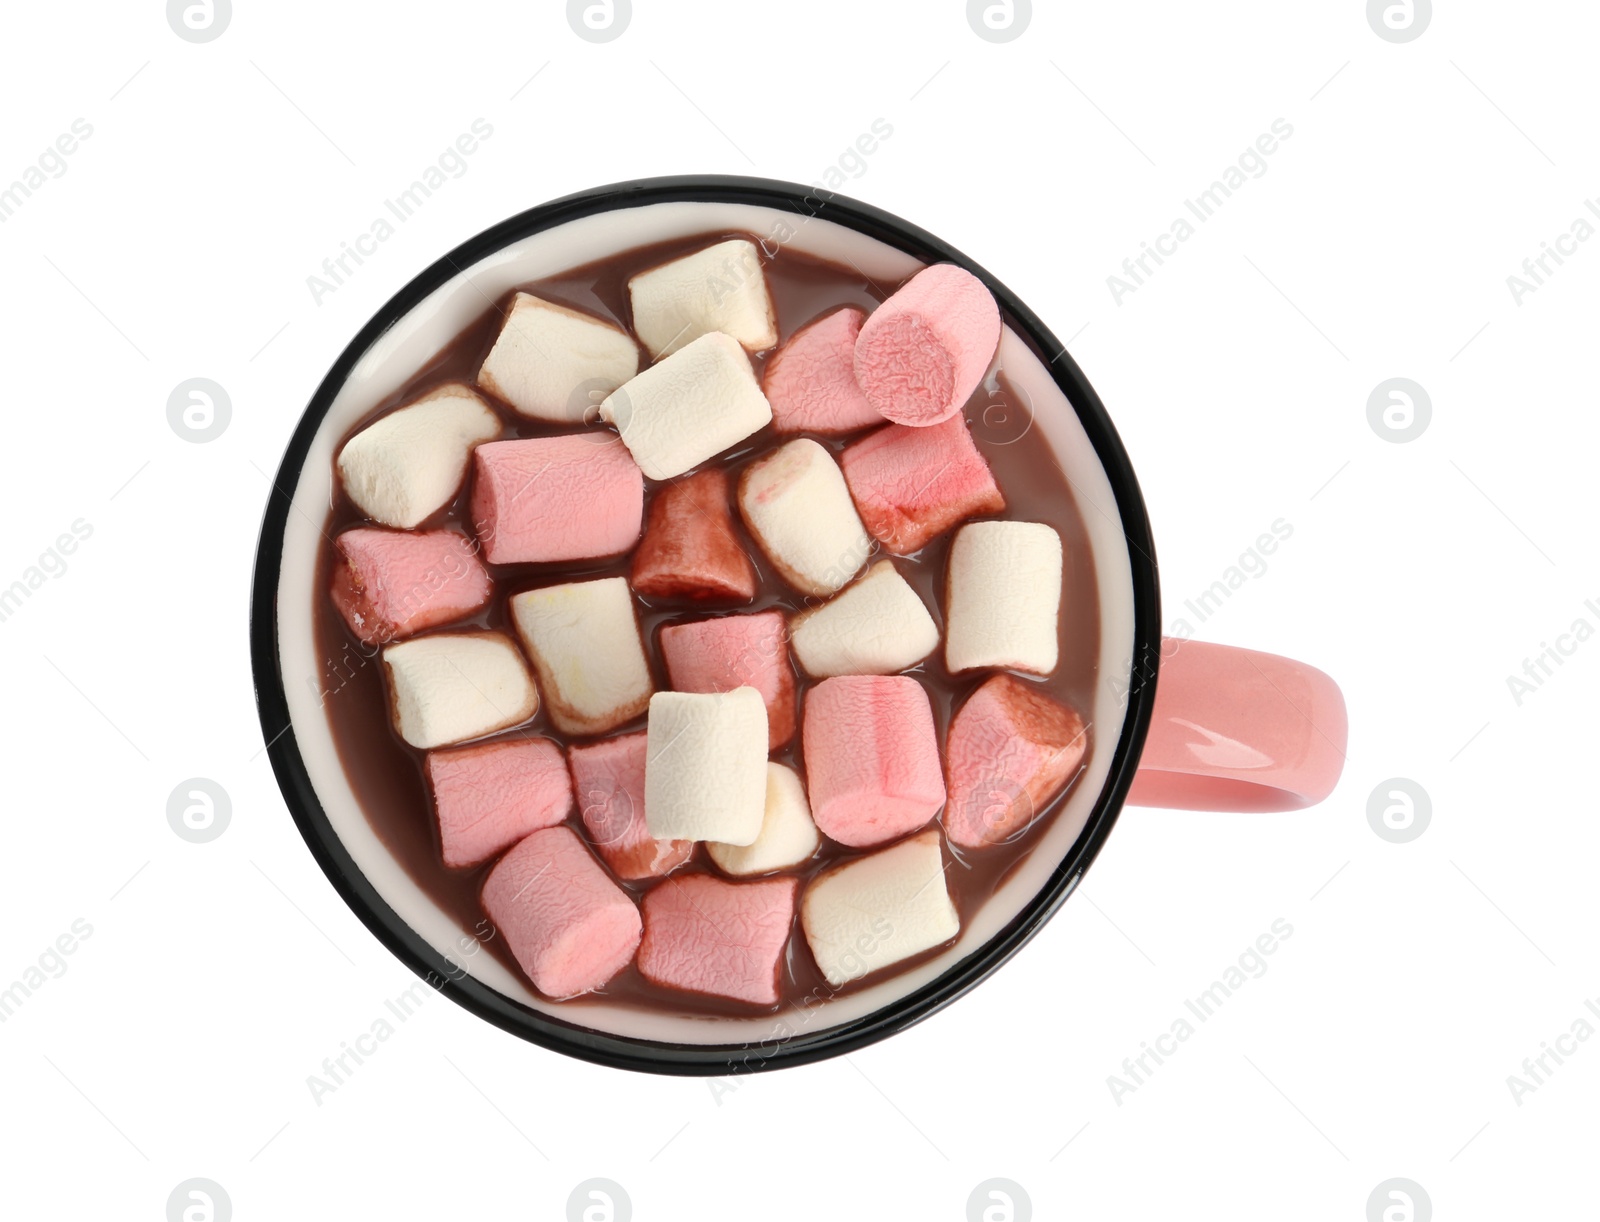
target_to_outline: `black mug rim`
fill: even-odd
[[[968,992],[1016,954],[1063,904],[1102,847],[1126,800],[1150,724],[1161,645],[1157,565],[1144,501],[1129,459],[1105,407],[1065,347],[1015,294],[967,256],[926,231],[884,210],[815,187],[745,176],[689,175],[634,180],[595,187],[533,207],[473,236],[422,271],[389,299],[341,352],[311,397],[283,455],[265,511],[254,569],[250,619],[252,675],[267,753],[290,813],[316,861],[341,897],[380,942],[418,976],[470,1012],[523,1039],[569,1056],[615,1068],[674,1075],[727,1075],[805,1064],[848,1053],[915,1025]],[[276,605],[290,500],[283,488],[294,488],[321,422],[358,359],[387,331],[437,288],[481,259],[523,238],[588,215],[665,202],[735,203],[792,211],[800,221],[820,217],[865,234],[927,263],[952,262],[977,275],[991,290],[1013,328],[1034,346],[1080,419],[1115,495],[1132,577],[1134,636],[1126,715],[1105,783],[1081,834],[1043,887],[1001,931],[928,984],[855,1021],[765,1044],[690,1045],[608,1034],[532,1010],[466,974],[421,938],[365,878],[335,832],[312,785],[292,728],[279,656]]]

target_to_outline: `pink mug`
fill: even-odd
[[[1161,636],[1155,548],[1137,480],[1107,411],[1064,347],[1010,290],[967,257],[932,235],[890,214],[817,188],[750,178],[682,177],[611,184],[536,207],[473,238],[418,275],[382,307],[345,349],[315,392],[288,446],[268,502],[256,562],[251,622],[253,668],[264,740],[289,809],[328,879],[379,940],[420,976],[464,1007],[529,1041],[594,1062],[659,1073],[724,1074],[800,1064],[852,1051],[910,1026],[976,986],[1018,951],[1071,894],[1127,803],[1213,810],[1283,810],[1317,803],[1333,789],[1343,764],[1347,717],[1338,687],[1314,667],[1264,653]],[[903,975],[811,1004],[804,1013],[715,1020],[643,1013],[597,999],[578,1016],[534,992],[489,954],[472,954],[475,934],[438,909],[399,865],[365,818],[341,764],[316,687],[325,669],[313,624],[319,540],[330,502],[334,446],[483,309],[511,289],[629,248],[708,232],[744,232],[838,264],[847,261],[878,283],[898,283],[925,265],[947,261],[969,269],[992,289],[1005,324],[996,360],[1026,401],[1031,445],[1046,445],[1083,503],[1101,615],[1096,694],[1086,713],[1100,745],[1037,844],[948,948]]]
[[[1127,804],[1200,810],[1281,811],[1314,805],[1332,792],[1344,764],[1348,721],[1342,694],[1333,680],[1319,669],[1279,656],[1240,648],[1164,637],[1153,715],[1137,771],[1127,797]]]

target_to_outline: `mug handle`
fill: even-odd
[[[1151,725],[1127,804],[1197,810],[1262,812],[1300,809],[1321,802],[1336,786],[1346,757],[1348,726],[1345,702],[1337,684],[1321,670],[1286,658],[1249,649],[1164,637]]]

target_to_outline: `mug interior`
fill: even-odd
[[[259,690],[265,649],[270,663],[261,711],[280,781],[308,842],[354,909],[412,968],[475,1010],[522,1035],[582,1056],[640,1067],[710,1072],[751,1046],[766,1050],[763,1060],[812,1059],[882,1035],[940,1006],[1002,962],[1066,896],[1108,831],[1129,782],[1148,719],[1153,684],[1127,681],[1156,644],[1154,566],[1141,500],[1109,420],[1069,357],[1024,307],[971,262],[900,221],[836,197],[812,217],[802,187],[698,178],[602,189],[527,213],[481,236],[418,277],[357,337],[314,397],[278,478],[257,572],[256,643]],[[444,911],[390,855],[366,817],[337,755],[321,690],[329,661],[319,651],[313,616],[318,553],[333,496],[334,455],[341,437],[413,376],[491,303],[515,288],[628,249],[695,234],[740,231],[819,258],[855,267],[876,283],[895,284],[931,261],[960,261],[995,288],[1005,322],[996,363],[1026,402],[1033,424],[1018,444],[1047,445],[1069,481],[1092,548],[1100,611],[1099,681],[1087,716],[1097,737],[1086,771],[1036,846],[940,955],[892,978],[808,1006],[806,1012],[717,1019],[654,1012],[589,997],[579,1007],[544,999],[493,955],[477,952],[473,932]]]

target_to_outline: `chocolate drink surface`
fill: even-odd
[[[428,895],[516,975],[524,975],[485,913],[480,896],[494,860],[463,871],[444,866],[423,763],[425,753],[405,743],[393,728],[379,647],[360,642],[327,595],[338,556],[332,540],[348,528],[370,524],[336,476],[319,562],[314,614],[320,655],[326,660],[322,699],[336,748],[365,816],[396,860]],[[1092,706],[1100,639],[1098,597],[1087,533],[1072,489],[1020,398],[1001,375],[989,374],[960,412],[1006,501],[1005,511],[979,517],[1048,524],[1059,535],[1064,552],[1058,662],[1048,677],[1028,677],[1029,685],[1086,716]],[[827,985],[796,918],[779,968],[779,1006],[762,1006],[659,986],[630,964],[598,992],[564,1001],[561,1013],[582,1024],[584,1008],[599,1000],[676,1014],[746,1016],[859,987]],[[871,311],[897,286],[869,284],[857,270],[769,246],[762,264],[777,317],[780,345],[807,323],[843,305]],[[629,251],[520,288],[538,297],[628,327],[628,280],[632,275],[738,234],[710,233]],[[777,574],[734,510],[734,527],[756,570],[756,594],[750,603],[707,603],[633,595],[656,691],[670,687],[657,638],[662,627],[732,612],[805,612],[826,600],[800,594]],[[1018,835],[984,849],[966,850],[944,841],[945,879],[963,927],[1033,849],[1074,787],[1070,781]],[[516,638],[508,601],[517,592],[556,582],[629,575],[631,554],[610,560],[488,565],[494,592],[481,611],[428,632],[494,628]],[[509,309],[510,296],[491,304],[403,388],[375,408],[351,433],[444,382],[473,383]],[[949,673],[942,647],[907,673],[927,690],[941,752],[953,711],[993,672]],[[955,530],[950,528],[895,565],[944,630],[946,564]],[[792,439],[769,426],[705,464],[728,471],[731,491],[745,467]],[[532,421],[483,391],[509,439],[560,436],[585,427]],[[596,740],[556,730],[544,700],[533,719],[484,741],[542,736],[566,748]],[[471,471],[455,498],[417,529],[451,528],[473,534]],[[782,873],[806,883],[828,867],[863,854],[824,837],[812,859]],[[667,878],[719,872],[701,843]],[[806,775],[800,733],[770,755]],[[864,978],[871,983],[898,974],[939,953],[938,946]],[[810,435],[836,457],[871,428],[840,437]],[[791,658],[799,706],[816,683]],[[616,880],[637,901],[662,879]],[[642,715],[598,738],[637,733],[646,723]],[[645,516],[664,482],[646,480]],[[566,823],[582,838],[587,832],[576,810]],[[1099,747],[1092,726],[1082,767]],[[752,357],[758,378],[771,353]],[[867,566],[889,556],[878,547]]]

